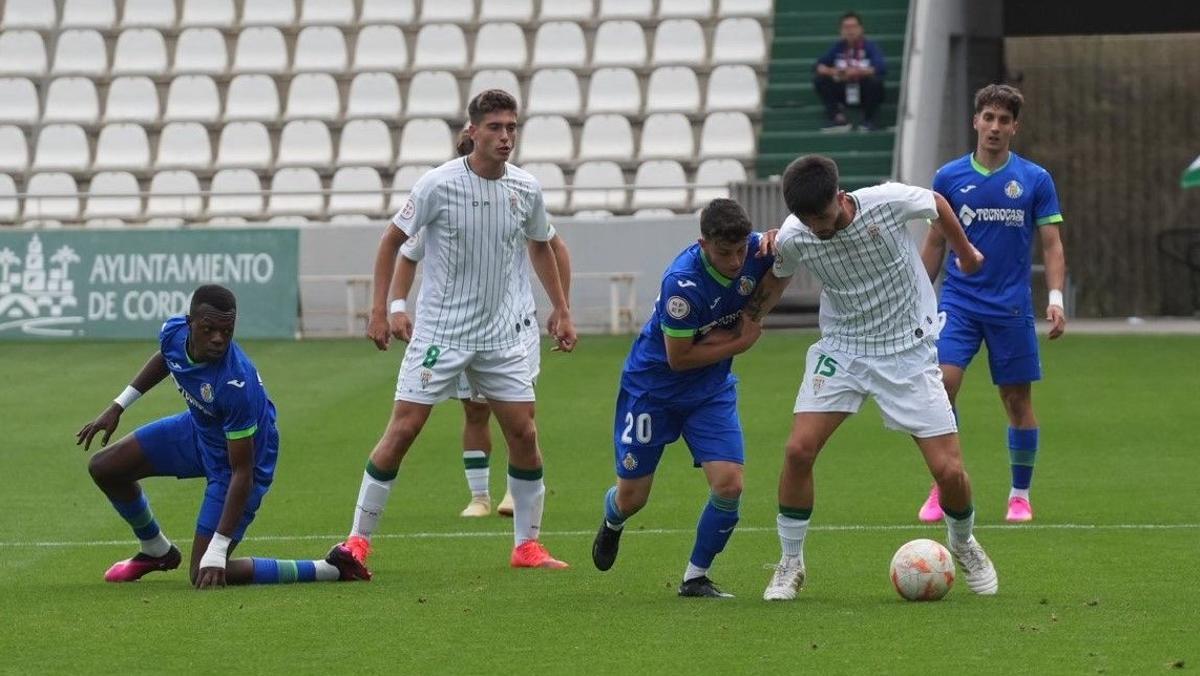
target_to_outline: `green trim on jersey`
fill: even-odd
[[[973,152],[971,156],[971,164],[973,169],[984,176],[989,176],[1005,169],[1011,161],[1013,155],[1010,151],[1005,163],[994,170],[991,170],[979,163],[976,159]]]
[[[227,440],[235,440],[253,436],[257,430],[257,424],[244,430],[236,431],[227,431],[225,434]]]
[[[700,255],[703,263],[709,275],[716,281],[724,287],[729,287],[732,283],[733,280],[724,276],[713,267],[708,260],[703,250],[701,250]]]
[[[664,324],[660,324],[660,328],[665,335],[676,338],[690,338],[695,336],[697,332],[696,329],[677,329],[669,327]]]
[[[1057,224],[1063,222],[1063,218],[1060,213],[1043,217],[1036,220],[1036,225],[1040,226]]]

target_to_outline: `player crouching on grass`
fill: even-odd
[[[77,444],[88,450],[94,437],[102,431],[101,444],[106,446],[123,413],[143,394],[171,375],[189,410],[145,425],[90,458],[89,474],[141,541],[141,550],[135,557],[115,563],[104,575],[107,582],[132,582],[151,572],[176,569],[181,563],[181,552],[161,532],[138,481],[152,476],[206,477],[207,485],[196,525],[189,570],[192,582],[198,590],[234,584],[327,581],[369,579],[371,574],[343,547],[335,546],[323,560],[230,559],[272,483],[279,446],[275,408],[253,363],[233,339],[237,314],[234,293],[218,285],[204,285],[194,291],[188,315],[168,318],[159,334],[160,346],[133,380],[104,412],[77,432]]]
[[[617,482],[605,495],[604,516],[593,546],[593,563],[603,572],[614,564],[624,523],[646,505],[663,448],[683,436],[697,466],[702,467],[711,490],[697,526],[697,538],[677,594],[687,597],[732,597],[718,589],[706,575],[716,556],[724,549],[738,521],[744,459],[744,441],[736,404],[736,379],[731,372],[732,357],[751,348],[762,332],[759,323],[747,321],[741,311],[760,280],[768,273],[774,260],[771,251],[774,233],[754,234],[744,209],[732,199],[714,199],[700,214],[701,239],[681,253],[666,271],[652,315],[633,345],[625,364],[616,405],[614,435]]]

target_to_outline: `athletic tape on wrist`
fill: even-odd
[[[127,386],[113,401],[124,410],[126,410],[143,394],[131,386]]]
[[[395,299],[390,302],[389,311],[391,314],[402,313],[406,312],[406,299]]]

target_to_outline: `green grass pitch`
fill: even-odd
[[[912,440],[884,429],[873,404],[842,427],[817,463],[817,505],[806,549],[809,584],[794,603],[768,604],[759,599],[779,550],[774,530],[777,473],[810,333],[771,332],[736,363],[748,454],[741,524],[711,575],[738,598],[723,602],[675,597],[707,488],[681,444],[667,449],[648,508],[632,520],[613,571],[594,571],[589,552],[603,493],[612,482],[612,405],[629,338],[586,337],[575,355],[544,354],[538,416],[548,487],[543,539],[570,571],[515,571],[507,567],[511,522],[496,517],[469,521],[456,516],[467,499],[458,438],[461,417],[456,403],[441,405],[407,459],[382,523],[369,584],[319,584],[192,591],[183,572],[151,575],[136,585],[108,585],[100,579],[108,564],[135,552],[130,533],[90,481],[72,435],[127,383],[154,347],[149,343],[7,344],[0,347],[0,426],[5,444],[0,474],[0,672],[181,672],[628,673],[1155,673],[1200,667],[1200,588],[1195,573],[1200,547],[1200,461],[1194,428],[1200,380],[1196,337],[1072,337],[1042,347],[1046,379],[1034,389],[1043,438],[1033,491],[1037,519],[1032,526],[1010,527],[1002,523],[1008,480],[1004,416],[982,359],[971,369],[959,403],[966,462],[975,487],[978,535],[999,568],[1000,594],[977,598],[959,581],[943,602],[920,604],[901,601],[886,578],[888,560],[899,544],[918,536],[944,540],[944,528],[915,523],[929,481]],[[379,354],[365,341],[247,343],[279,410],[283,443],[276,481],[238,553],[283,558],[318,558],[347,531],[366,456],[388,417],[400,350]],[[203,482],[156,479],[145,485],[164,532],[187,549]],[[120,432],[182,408],[178,394],[165,382],[126,415]],[[490,485],[497,499],[503,491],[503,446],[499,443]]]

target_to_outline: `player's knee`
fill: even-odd
[[[1032,417],[1032,402],[1029,393],[1021,391],[1002,391],[1001,398],[1004,406],[1011,420],[1015,421],[1022,422]]]
[[[710,488],[713,494],[724,499],[739,499],[743,490],[743,480],[741,472],[738,473],[731,473],[715,479]]]
[[[466,400],[463,401],[465,422],[469,426],[487,426],[490,415],[490,410],[487,404]]]
[[[966,472],[960,457],[948,458],[936,463],[931,466],[931,473],[935,481],[939,486],[946,485],[953,485],[958,486],[965,485],[968,481]]]
[[[94,482],[100,486],[104,486],[113,479],[113,475],[111,463],[107,461],[107,454],[103,453],[99,453],[90,458],[88,464],[88,471]]]
[[[789,440],[785,448],[785,462],[789,468],[799,471],[811,471],[816,456],[820,449],[819,445],[807,440]]]

